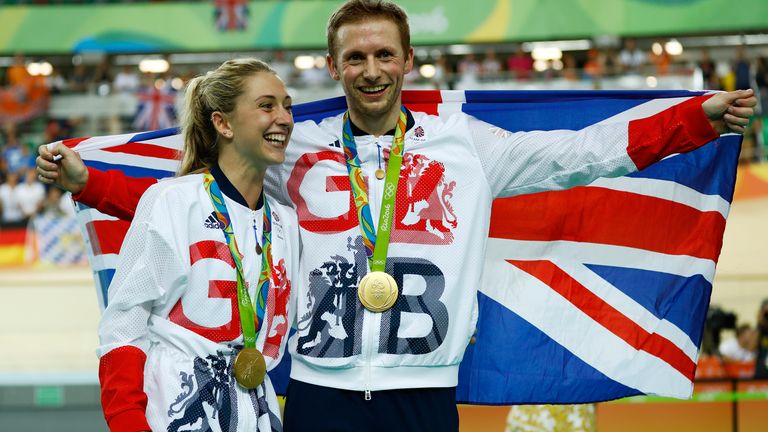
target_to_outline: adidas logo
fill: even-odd
[[[207,228],[214,229],[219,229],[223,228],[221,223],[216,217],[215,213],[212,212],[207,218],[204,222],[204,226]]]

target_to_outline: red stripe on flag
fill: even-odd
[[[402,92],[402,102],[410,111],[422,112],[433,115],[439,115],[438,106],[442,101],[442,95],[439,90],[429,91],[406,91],[408,90]]]
[[[181,158],[181,154],[180,151],[173,149],[140,142],[133,142],[125,144],[102,149],[105,151],[116,153],[121,153],[165,159],[170,159],[177,160]]]
[[[91,240],[93,255],[96,256],[106,254],[115,254],[119,253],[122,242],[130,226],[130,222],[119,220],[98,220],[86,223],[86,229]]]
[[[559,240],[605,244],[638,248],[656,252],[677,255],[687,255],[717,261],[721,249],[725,220],[721,214],[713,211],[703,212],[679,203],[663,199],[597,187],[579,187],[567,191],[547,192],[494,200],[489,237],[535,241],[552,241]]]
[[[635,349],[644,351],[663,360],[690,380],[693,379],[696,365],[680,348],[667,339],[655,333],[650,333],[600,298],[550,261],[526,261],[506,260],[511,264],[530,274],[550,287],[580,310],[612,333],[619,337]]]
[[[7,245],[24,244],[26,240],[27,230],[26,228],[5,228],[0,230],[0,245]]]
[[[84,137],[80,138],[65,139],[62,142],[66,147],[71,148],[75,147],[77,144],[90,138],[91,137]]]

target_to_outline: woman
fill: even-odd
[[[99,373],[105,417],[111,430],[212,430],[264,431],[281,430],[279,405],[266,371],[279,363],[289,327],[289,275],[293,274],[298,250],[297,225],[293,211],[263,194],[262,188],[266,167],[281,163],[293,126],[290,98],[283,83],[266,63],[253,59],[229,60],[214,71],[189,82],[183,122],[184,152],[178,177],[152,185],[143,196],[122,247],[108,305],[100,323]]]

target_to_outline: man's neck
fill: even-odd
[[[400,112],[400,104],[397,104],[392,111],[385,115],[365,115],[356,110],[350,110],[350,120],[359,128],[369,134],[377,137],[385,134],[396,127]]]

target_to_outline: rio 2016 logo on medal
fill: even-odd
[[[358,295],[361,302],[365,308],[373,312],[382,312],[388,310],[395,304],[398,294],[397,284],[392,276],[384,272],[379,271],[375,271],[365,275],[360,282],[358,288]]]

